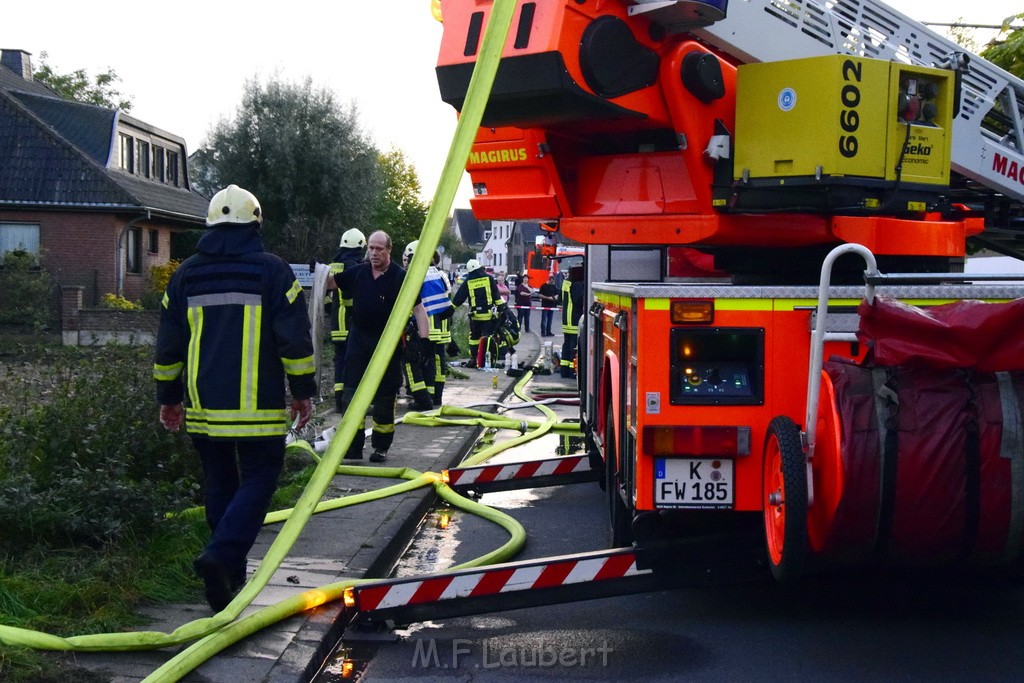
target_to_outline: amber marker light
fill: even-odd
[[[671,322],[674,324],[708,324],[713,322],[714,312],[714,304],[713,300],[673,300],[671,303]]]
[[[441,482],[445,484],[449,484],[450,480],[449,471],[450,470],[444,469],[441,472]]]
[[[355,609],[356,605],[356,600],[354,587],[346,587],[343,592],[343,603],[346,608],[351,609]]]

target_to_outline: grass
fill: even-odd
[[[152,603],[202,602],[201,585],[192,569],[192,562],[208,539],[208,530],[200,507],[182,514],[159,533],[147,538],[129,538],[117,545],[98,548],[51,549],[38,547],[16,557],[0,557],[0,623],[62,636],[123,631],[144,626],[147,621],[136,612],[138,605]],[[74,667],[64,654],[0,645],[0,680],[19,683],[84,682],[107,680],[99,675]],[[291,508],[301,494],[315,467],[301,464],[307,456],[294,456],[291,450],[271,509]]]

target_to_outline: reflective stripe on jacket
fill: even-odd
[[[567,279],[563,281],[561,291],[562,317],[562,330],[563,334],[578,334],[579,329],[576,323],[578,316],[575,315],[573,299],[571,295],[571,287],[572,283]]]

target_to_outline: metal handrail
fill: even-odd
[[[819,284],[817,314],[811,340],[811,353],[808,371],[808,386],[807,403],[802,437],[808,462],[813,458],[816,435],[817,409],[819,400],[827,314],[833,264],[840,257],[849,253],[856,253],[864,259],[867,266],[865,273],[866,290],[865,297],[869,304],[874,302],[875,287],[871,280],[879,274],[876,260],[872,252],[862,245],[849,243],[841,245],[831,250],[823,262]],[[808,478],[809,496],[811,482]]]

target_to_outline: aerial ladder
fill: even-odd
[[[392,580],[353,588],[350,603],[357,609],[409,619],[431,613],[458,614],[751,577],[767,564],[777,581],[795,581],[815,560],[847,562],[1018,562],[1024,543],[1024,288],[1014,275],[980,278],[961,273],[968,239],[1007,255],[1023,257],[1024,155],[1021,151],[1024,82],[877,0],[564,0],[519,3],[469,163],[477,219],[546,220],[587,248],[588,309],[580,331],[581,422],[608,501],[610,551],[488,568],[463,575]],[[491,2],[447,0],[437,73],[442,100],[461,108]],[[946,438],[923,445],[941,424]]]

